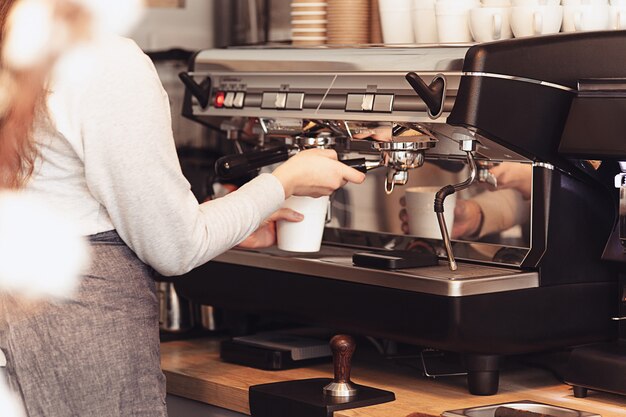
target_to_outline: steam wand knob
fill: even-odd
[[[441,74],[437,74],[428,86],[421,77],[414,72],[408,72],[405,77],[408,82],[421,99],[424,101],[428,109],[428,114],[432,119],[436,119],[442,114],[445,101],[446,87],[446,78]]]
[[[192,76],[185,72],[181,72],[179,75],[179,78],[183,83],[189,91],[198,101],[202,108],[206,108],[209,104],[211,87],[211,79],[207,77],[201,83],[197,83]]]
[[[357,388],[350,382],[351,364],[351,360],[356,347],[354,339],[348,335],[336,335],[331,339],[330,344],[331,350],[333,354],[334,374],[334,378],[332,382],[325,386],[323,389],[324,394],[333,397],[341,397],[345,398],[354,396],[357,392]]]

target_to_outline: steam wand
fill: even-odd
[[[435,195],[434,210],[437,216],[438,222],[447,256],[450,270],[456,271],[458,267],[452,249],[450,237],[447,229],[444,214],[444,202],[446,197],[456,192],[469,187],[476,180],[478,171],[473,153],[476,149],[476,144],[474,139],[465,139],[460,141],[460,149],[466,152],[467,160],[470,170],[470,176],[464,181],[458,184],[451,185],[447,185],[439,190]]]

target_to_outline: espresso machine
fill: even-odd
[[[341,189],[333,198],[332,220],[326,227],[321,251],[311,255],[274,250],[230,250],[190,274],[179,286],[179,291],[197,302],[246,311],[287,316],[295,321],[464,354],[471,394],[493,395],[497,390],[501,357],[610,340],[615,334],[617,275],[615,266],[600,259],[617,217],[613,189],[602,182],[600,172],[588,160],[559,152],[559,144],[580,80],[625,77],[626,32],[589,32],[510,40],[476,45],[393,48],[241,48],[199,51],[181,78],[188,88],[182,114],[200,123],[223,129],[244,151],[223,161],[217,169],[225,178],[278,162],[307,147],[332,147],[347,164],[368,172],[366,183]],[[414,185],[434,185],[439,189],[432,204],[440,234],[435,237],[397,226],[398,201]],[[404,269],[371,268],[353,263],[357,251],[426,251],[437,256],[436,264]],[[455,233],[444,217],[444,202],[456,193],[460,201],[482,201],[484,217],[478,231],[465,235]],[[528,195],[499,186],[492,172],[495,166],[508,172],[524,172]],[[526,214],[511,223],[499,221],[514,212]]]

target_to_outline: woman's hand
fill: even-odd
[[[258,229],[254,232],[238,245],[238,247],[250,249],[270,247],[276,243],[276,221],[280,220],[284,220],[292,222],[299,222],[303,220],[304,216],[297,212],[287,208],[281,208],[275,212],[260,225]]]
[[[338,161],[336,152],[332,150],[318,149],[309,149],[301,152],[291,158],[274,170],[273,174],[277,177],[283,186],[286,199],[292,195],[317,197],[329,195],[334,191],[349,182],[356,183],[361,183],[366,179],[364,174]]]
[[[532,165],[519,163],[510,163],[504,162],[490,169],[490,172],[497,178],[498,189],[514,189],[520,192],[522,196],[525,200],[529,200],[531,196],[532,186]]]

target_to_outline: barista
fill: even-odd
[[[274,220],[299,221],[303,216],[280,207],[289,195],[325,196],[348,182],[361,183],[365,175],[338,162],[334,150],[313,150],[301,152],[271,173],[263,174],[224,198],[198,204],[180,170],[172,135],[169,103],[152,63],[131,40],[103,35],[81,48],[82,55],[73,57],[74,68],[80,68],[80,74],[58,71],[50,84],[43,84],[50,62],[42,62],[34,68],[15,70],[3,62],[0,81],[14,85],[23,93],[12,97],[0,122],[0,187],[26,190],[47,205],[73,219],[91,244],[92,264],[83,277],[78,291],[67,302],[50,304],[34,313],[19,302],[0,302],[7,325],[0,328],[0,348],[6,354],[8,379],[13,389],[20,394],[29,416],[63,417],[73,415],[93,416],[166,416],[164,376],[160,369],[157,301],[152,269],[164,275],[181,275],[235,245],[266,246],[275,243]],[[12,0],[6,0],[0,8],[2,29]],[[88,25],[75,13],[69,20],[57,24]]]

